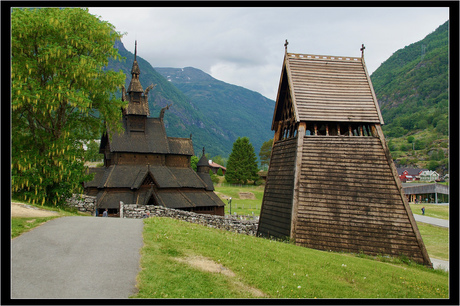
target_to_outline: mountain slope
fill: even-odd
[[[262,144],[274,136],[270,129],[271,121],[275,102],[266,98],[259,94],[239,86],[231,85],[213,78],[200,70],[193,68],[154,68],[138,54],[137,59],[141,71],[140,78],[141,84],[145,90],[152,83],[157,85],[149,93],[149,105],[151,116],[158,117],[162,107],[172,104],[171,108],[165,113],[165,124],[168,136],[175,137],[189,137],[192,133],[195,154],[199,155],[203,146],[211,156],[228,157],[231,152],[233,143],[238,137],[248,136],[257,154]],[[109,62],[108,69],[121,70],[127,75],[125,88],[128,87],[131,77],[130,73],[134,55],[125,48],[121,42],[117,42],[115,47],[119,49],[119,54],[127,59],[123,62],[115,61]],[[168,81],[163,75],[174,75],[173,80]]]
[[[385,123],[383,130],[389,141],[389,145],[393,157],[400,166],[414,166],[428,168],[442,172],[446,171],[448,160],[448,79],[449,23],[448,21],[422,40],[397,51],[378,68],[371,76],[373,85]]]
[[[258,93],[239,86],[233,85],[214,79],[209,75],[198,69],[190,67],[182,68],[160,68],[156,67],[155,70],[166,78],[186,95],[192,102],[195,107],[213,121],[215,127],[221,127],[223,134],[220,135],[232,144],[239,137],[247,136],[255,148],[255,151],[258,155],[262,143],[272,138],[271,124],[275,102],[264,97]],[[231,146],[229,146],[228,154],[231,152]]]
[[[206,151],[212,155],[228,155],[227,148],[228,144],[221,136],[222,132],[219,127],[213,127],[214,123],[208,119],[208,117],[195,108],[189,99],[178,89],[153,69],[151,65],[137,54],[137,59],[141,71],[140,78],[141,84],[145,90],[152,82],[155,86],[149,93],[149,106],[151,117],[158,117],[161,109],[167,105],[173,104],[165,114],[164,120],[168,136],[175,137],[188,137],[192,136],[195,154],[199,155],[201,151],[202,147],[206,147]],[[126,83],[125,87],[127,88],[131,79],[131,70],[134,57],[134,54],[126,50],[121,42],[117,42],[115,47],[119,49],[119,54],[127,59],[123,62],[115,61],[110,61],[108,67],[117,71],[121,69],[126,75]]]

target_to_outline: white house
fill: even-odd
[[[430,182],[432,181],[436,181],[438,178],[439,180],[439,174],[435,171],[430,170],[426,170],[421,173],[420,174],[420,181]]]

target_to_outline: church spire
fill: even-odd
[[[135,48],[133,65],[131,70],[132,78],[127,91],[128,93],[132,92],[136,92],[140,93],[144,92],[144,91],[141,84],[139,80],[140,70],[137,60],[137,39],[135,42]]]
[[[129,85],[126,91],[125,100],[129,101],[128,105],[122,114],[126,115],[142,115],[149,116],[150,114],[148,103],[148,92],[154,87],[153,84],[144,91],[139,79],[140,69],[137,60],[137,39],[135,42],[134,59],[132,67],[131,72],[132,77]]]

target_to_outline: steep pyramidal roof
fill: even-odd
[[[139,80],[140,70],[137,60],[137,40],[135,46],[135,51],[133,65],[131,71],[132,78],[127,91],[129,93],[133,92],[137,92],[141,93],[144,91],[141,84]]]
[[[321,56],[317,55],[286,53],[281,76],[280,85],[273,121],[279,120],[283,101],[288,96],[292,97],[297,122],[304,121],[329,121],[383,123],[377,100],[374,93],[366,67],[362,58],[352,57]]]

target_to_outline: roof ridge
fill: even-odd
[[[313,60],[328,60],[347,61],[361,61],[362,59],[361,57],[343,56],[323,55],[306,54],[296,53],[287,53],[287,58],[291,59],[294,58],[304,59]]]

